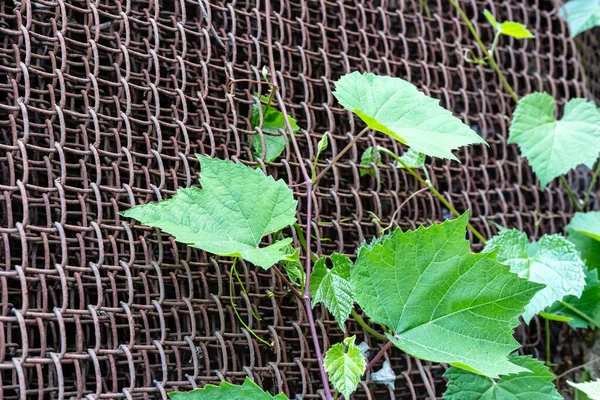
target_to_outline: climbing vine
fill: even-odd
[[[562,118],[556,119],[556,101],[547,93],[531,93],[520,100],[499,68],[495,53],[503,35],[524,41],[534,36],[524,25],[509,21],[499,22],[488,10],[483,14],[496,32],[491,47],[485,47],[473,25],[455,0],[449,0],[470,30],[483,55],[465,60],[493,67],[516,106],[509,133],[509,143],[516,143],[539,179],[541,189],[558,177],[567,190],[577,213],[566,229],[568,235],[547,235],[534,242],[523,232],[502,227],[496,237],[487,238],[469,223],[469,210],[457,211],[433,185],[425,167],[428,157],[459,161],[453,152],[460,148],[487,142],[448,110],[403,79],[353,71],[336,81],[334,94],[340,105],[360,118],[368,126],[320,172],[317,161],[328,146],[328,133],[323,136],[308,167],[302,163],[305,231],[296,219],[298,203],[288,185],[244,164],[197,155],[201,166],[200,187],[180,189],[173,198],[131,208],[121,214],[173,235],[177,241],[233,260],[229,271],[231,306],[245,329],[266,345],[273,345],[253,331],[238,313],[234,299],[234,281],[246,292],[235,267],[241,259],[265,270],[274,269],[306,309],[326,400],[348,398],[375,363],[392,345],[421,360],[451,364],[445,375],[448,380],[446,399],[477,399],[509,392],[519,399],[524,392],[535,398],[558,399],[548,353],[546,363],[514,353],[520,348],[513,335],[521,317],[526,324],[537,314],[549,321],[567,323],[573,328],[596,329],[600,323],[600,283],[596,267],[600,266],[600,212],[586,212],[600,169],[600,109],[585,99],[571,99],[562,110]],[[355,261],[341,253],[319,257],[311,251],[312,192],[322,178],[360,137],[371,130],[390,137],[408,148],[400,155],[382,147],[369,147],[361,157],[360,175],[373,174],[376,166],[392,159],[392,166],[407,171],[424,189],[430,191],[455,218],[408,232],[389,226],[376,238],[357,249]],[[274,106],[282,101],[274,80],[273,64],[262,73],[270,89],[268,96],[258,96],[251,110],[251,123],[257,133],[249,141],[254,157],[273,162],[288,148],[302,158],[295,135],[300,128],[295,120]],[[321,302],[345,331],[345,321],[351,316],[375,339],[383,342],[381,351],[370,360],[352,336],[322,352],[318,341],[312,309]],[[265,392],[248,379],[241,387],[225,383],[184,393],[170,393],[172,400],[226,399],[285,399],[284,395]],[[569,186],[564,175],[582,164],[594,170],[592,182],[581,199]],[[595,20],[583,22],[574,19],[573,0],[562,10],[572,24],[578,23],[572,34],[599,23]],[[467,231],[485,247],[481,253],[472,253]],[[571,385],[589,393],[598,388],[596,382]],[[302,248],[292,248],[292,238],[284,234],[295,229]],[[357,308],[369,317],[369,324],[360,315]]]

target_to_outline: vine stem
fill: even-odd
[[[414,171],[414,169],[409,166],[404,162],[394,153],[387,149],[380,147],[379,150],[386,153],[392,157],[406,169],[416,180],[431,191],[433,195],[457,217],[460,217],[461,215],[449,202],[430,182],[425,180]],[[479,239],[484,246],[487,242],[482,234],[474,227],[469,223],[467,223],[467,227],[477,239]]]
[[[393,344],[393,342],[389,340],[388,341],[380,350],[376,355],[367,365],[363,374],[363,375],[373,368],[373,367],[383,356],[387,351]],[[338,400],[343,400],[345,396],[341,395],[338,398]]]
[[[564,175],[561,175],[560,178],[561,182],[567,191],[568,194],[574,207],[575,207],[576,211],[582,211],[583,209],[581,204],[578,200],[572,189],[569,184]]]
[[[358,133],[356,137],[333,159],[331,163],[329,163],[312,181],[312,183],[315,187],[318,183],[329,170],[342,158],[344,154],[348,152],[355,144],[358,140],[361,137],[367,132],[368,132],[370,128],[366,126],[362,131]]]
[[[549,369],[551,366],[551,339],[550,328],[550,324],[548,319],[544,318],[545,324],[546,351],[546,365]]]
[[[355,309],[351,309],[351,314],[352,316],[356,321],[368,334],[377,339],[384,342],[388,342],[389,340],[387,337],[381,334],[376,331],[364,321],[364,319],[357,313]]]
[[[598,326],[594,320],[584,313],[564,301],[561,300],[560,303],[561,305],[580,317],[588,322],[594,329],[598,328]]]
[[[284,122],[292,143],[306,186],[306,230],[305,271],[306,275],[303,302],[306,312],[322,383],[326,400],[333,400],[330,388],[328,377],[324,367],[323,358],[314,320],[310,299],[310,278],[312,266],[311,251],[312,200],[312,182],[311,177],[306,168],[302,155],[291,126],[285,104],[279,90],[273,91],[282,113]],[[275,72],[275,65],[272,38],[271,9],[270,1],[265,1],[265,7],[266,29],[268,56],[271,84],[278,87]]]
[[[591,181],[589,186],[586,192],[583,202],[583,206],[585,206],[588,202],[599,175],[600,173],[600,162],[598,162]]]
[[[517,95],[496,62],[493,51],[488,51],[487,48],[482,41],[475,28],[471,22],[466,14],[459,5],[456,0],[449,0],[467,26],[478,45],[483,54],[486,54],[489,62],[492,67],[500,79],[503,85],[508,92],[515,103],[518,103],[519,99]]]

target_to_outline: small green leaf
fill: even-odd
[[[546,287],[537,293],[526,307],[523,317],[527,324],[533,316],[568,295],[580,296],[585,285],[585,274],[586,268],[574,245],[559,235],[545,235],[536,243],[529,243],[528,239],[526,234],[515,229],[502,231],[487,243],[484,252],[490,252],[497,251],[497,260],[510,266],[512,272],[517,274],[521,277],[537,283],[544,284]]]
[[[591,168],[597,159],[600,152],[600,111],[592,102],[588,102],[584,99],[571,99],[565,106],[563,118],[558,121],[554,118],[555,100],[548,93],[533,93],[521,99],[515,111],[509,132],[509,142],[518,144],[521,152],[528,160],[533,170],[540,180],[542,188],[555,178],[564,174],[582,164]]]
[[[359,348],[355,344],[355,336],[345,339],[343,343],[338,343],[332,346],[327,352],[324,359],[324,366],[331,382],[337,391],[341,392],[346,399],[350,399],[350,395],[355,391],[366,368],[366,361]]]
[[[550,313],[555,314],[569,318],[568,325],[575,329],[582,328],[595,328],[600,325],[600,282],[598,278],[598,270],[594,269],[586,272],[586,285],[580,297],[574,296],[567,296],[562,301],[556,303],[545,311]],[[593,320],[593,324],[589,323]]]
[[[268,162],[273,162],[282,154],[286,147],[286,136],[281,133],[280,130],[285,130],[286,126],[284,117],[282,113],[271,106],[265,104],[261,104],[263,117],[263,124],[261,128],[264,134],[263,136],[265,144],[265,156],[264,160]],[[258,158],[262,157],[262,143],[259,135],[254,135],[252,142],[252,151],[254,156]],[[260,112],[258,104],[254,103],[252,106],[252,116],[251,123],[253,130],[260,126]],[[298,132],[299,128],[295,119],[287,116],[294,135]],[[268,98],[261,95],[261,101],[265,103],[268,102]]]
[[[350,259],[343,254],[333,253],[330,258],[333,264],[333,269],[328,269],[326,265],[327,257],[322,257],[316,262],[311,275],[310,293],[312,298],[313,309],[317,303],[322,302],[335,318],[342,330],[345,330],[344,325],[354,305],[354,300],[350,283],[350,270],[352,263]]]
[[[483,13],[485,17],[492,26],[496,29],[498,29],[498,25],[499,25],[497,21],[491,12],[487,10],[484,10]]]
[[[279,394],[275,396],[265,392],[248,378],[244,382],[241,386],[232,384],[227,382],[223,382],[218,386],[208,384],[203,388],[194,390],[187,392],[172,392],[168,393],[170,400],[288,400],[284,394]]]
[[[283,180],[275,181],[272,177],[264,175],[261,170],[255,170],[240,163],[210,158],[198,155],[201,166],[201,189],[194,187],[178,190],[176,195],[171,199],[134,207],[122,213],[123,216],[133,218],[148,226],[157,227],[170,234],[178,241],[214,254],[225,256],[240,257],[267,270],[277,262],[286,258],[284,249],[293,239],[287,238],[266,247],[258,247],[265,235],[275,232],[295,223],[297,202],[293,197],[293,193]]]
[[[303,289],[305,280],[305,272],[300,262],[300,249],[294,248],[291,245],[287,246],[285,251],[287,256],[286,258],[280,262],[284,268],[291,282],[301,286]]]
[[[439,101],[423,94],[412,84],[400,78],[364,73],[355,72],[342,76],[335,84],[335,96],[344,108],[357,114],[370,128],[384,133],[426,155],[457,160],[451,151],[474,143],[487,143],[483,139],[450,112],[439,105]]]
[[[448,379],[447,390],[442,397],[447,400],[528,400],[532,399],[539,400],[563,400],[552,382],[555,378],[551,371],[541,362],[529,356],[510,355],[509,361],[529,371],[521,372],[517,374],[503,376],[499,379],[495,380],[453,367],[449,368],[444,375]]]
[[[405,165],[410,168],[421,168],[425,166],[426,155],[418,152],[411,148],[409,148],[400,158]],[[401,163],[397,163],[397,167],[401,169],[406,168]]]
[[[317,151],[318,149],[317,156],[327,149],[328,145],[328,137],[329,135],[326,131],[323,136],[320,140],[317,145]]]
[[[600,400],[600,380],[593,381],[576,383],[569,381],[566,382],[571,386],[582,392],[586,395],[592,400]]]
[[[520,23],[509,21],[505,21],[500,24],[500,32],[504,35],[512,37],[518,39],[523,39],[534,38],[534,35],[528,30],[526,26]]]
[[[446,363],[491,377],[525,370],[507,360],[508,354],[520,346],[513,337],[513,328],[519,324],[518,317],[531,299],[544,286],[523,279],[510,272],[508,267],[497,262],[494,254],[471,254],[469,241],[465,239],[468,212],[459,218],[414,231],[403,232],[399,229],[370,248],[362,246],[351,272],[351,284],[356,300],[373,322],[385,325],[394,332],[389,337],[397,347],[411,355],[427,360]]]
[[[368,174],[375,177],[375,172],[371,164],[375,162],[375,151],[374,147],[369,147],[362,153],[360,164],[365,167],[360,167],[360,176],[364,176]],[[378,159],[377,165],[382,165],[381,158],[378,154],[377,161]]]
[[[600,25],[600,0],[569,0],[560,10],[560,15],[567,20],[570,30],[571,38],[572,38],[585,31]]]

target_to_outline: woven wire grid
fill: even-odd
[[[180,0],[10,1],[0,3],[0,399],[90,398],[163,399],[168,391],[185,390],[224,380],[239,383],[248,376],[265,389],[307,399],[324,398],[304,309],[273,271],[266,272],[241,263],[239,268],[248,296],[237,285],[234,299],[244,320],[259,335],[274,344],[272,348],[257,341],[241,325],[231,308],[228,289],[231,261],[177,243],[169,236],[122,218],[118,213],[133,205],[170,197],[178,188],[197,184],[199,166],[194,153],[241,161],[293,184],[302,182],[300,162],[310,168],[318,140],[329,131],[330,146],[317,165],[320,170],[365,127],[358,118],[343,110],[332,97],[333,82],[346,72],[360,70],[401,77],[412,82],[479,132],[490,144],[457,151],[462,163],[437,161],[428,167],[433,183],[459,211],[471,210],[471,222],[488,237],[496,231],[494,223],[520,228],[535,236],[560,231],[573,213],[566,193],[558,183],[539,191],[536,178],[515,147],[506,145],[507,121],[515,107],[490,68],[467,62],[463,56],[475,48],[467,28],[446,0],[428,0],[432,17],[425,17],[420,0],[312,1],[272,1],[268,16],[264,1]],[[449,212],[426,191],[410,199],[392,221],[397,207],[420,187],[388,158],[371,167],[372,175],[360,176],[360,155],[369,146],[380,145],[401,154],[401,145],[373,131],[359,140],[322,181],[314,193],[315,252],[353,254],[358,245],[391,223],[407,229],[449,217]],[[539,0],[522,1],[462,0],[461,7],[475,20],[482,39],[490,44],[494,32],[480,17],[484,8],[490,9],[500,18],[526,23],[537,36],[527,42],[504,38],[496,52],[503,70],[519,95],[544,89],[564,104],[570,97],[599,97],[598,50],[585,51],[582,59],[557,12],[559,3]],[[275,106],[286,109],[302,127],[296,137],[303,155],[300,161],[289,146],[278,161],[269,164],[252,154],[250,142],[264,139],[262,130],[250,127],[249,110],[269,88],[249,81],[261,81],[263,67],[273,62],[278,89],[285,101]],[[361,382],[354,399],[422,399],[442,396],[444,367],[414,359],[395,349],[385,355],[398,377],[393,388]],[[323,307],[318,306],[316,324],[324,349],[345,336]],[[534,323],[518,335],[526,349],[543,349],[542,329]],[[379,345],[350,319],[346,331],[369,343],[373,355]],[[591,173],[581,170],[568,175],[569,182],[579,190],[587,187]],[[584,49],[599,49],[597,36],[588,34],[577,44]],[[294,187],[300,203],[298,219],[305,222],[305,190]],[[294,229],[287,232],[299,244]],[[262,318],[254,320],[250,308]],[[599,199],[592,194],[594,209]]]

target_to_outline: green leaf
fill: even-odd
[[[399,157],[406,166],[410,168],[421,168],[425,166],[426,155],[422,153],[416,152],[413,148],[409,148],[403,155]],[[402,169],[406,167],[400,163],[397,163],[397,167]]]
[[[351,273],[351,283],[356,300],[373,322],[386,325],[395,333],[389,336],[396,346],[415,357],[437,362],[443,362],[481,374],[493,377],[508,373],[518,373],[525,369],[508,361],[507,355],[520,346],[512,336],[514,327],[519,324],[518,317],[530,300],[543,286],[523,279],[510,272],[508,267],[497,262],[494,254],[474,254],[470,252],[470,242],[465,238],[468,212],[459,218],[414,231],[402,232],[399,228],[388,238],[382,240],[371,248],[362,247]]]
[[[327,149],[328,145],[328,137],[329,135],[326,131],[323,136],[320,140],[317,145],[317,156]]]
[[[375,156],[375,148],[371,146],[364,151],[361,157],[360,164],[366,167],[360,167],[360,176],[364,176],[368,174],[375,177],[375,172],[371,164],[375,162],[376,157]],[[377,157],[377,165],[383,165],[381,161],[381,157],[379,154]]]
[[[385,76],[377,76],[371,73],[354,72],[343,76],[335,84],[335,96],[344,108],[357,114],[370,128],[384,133],[426,155],[457,160],[451,151],[473,143],[487,143],[483,139],[450,112],[439,105],[439,101],[423,94],[412,84],[400,78]]]
[[[134,207],[122,213],[123,216],[133,218],[148,226],[157,227],[174,236],[176,240],[217,255],[240,257],[265,269],[286,258],[285,247],[291,242],[291,238],[285,239],[266,247],[258,248],[259,243],[265,235],[278,231],[297,222],[295,217],[297,202],[293,197],[293,193],[282,180],[276,181],[259,170],[255,170],[240,163],[210,158],[198,155],[201,166],[201,183],[203,190],[195,187],[178,190],[176,195],[171,199]]]
[[[194,390],[187,392],[172,392],[168,393],[170,400],[288,400],[284,394],[279,394],[275,396],[265,392],[248,378],[244,382],[241,386],[232,384],[227,382],[223,382],[218,386],[208,384],[203,388]]]
[[[263,117],[263,124],[261,128],[264,134],[263,136],[265,144],[265,155],[264,160],[267,162],[273,162],[282,154],[286,147],[286,136],[279,132],[286,129],[285,119],[282,113],[274,108],[265,104],[261,104]],[[259,135],[254,135],[252,142],[252,151],[254,156],[258,158],[262,157],[262,143]],[[260,123],[260,114],[259,105],[255,103],[252,106],[252,115],[251,124],[253,129],[259,127]],[[300,129],[295,119],[289,116],[288,119],[294,135]],[[261,102],[268,102],[267,96],[261,96]]]
[[[529,371],[511,375],[506,375],[497,380],[492,379],[453,367],[449,368],[444,375],[448,379],[447,390],[442,397],[447,400],[534,400],[563,400],[553,383],[555,377],[549,369],[541,362],[529,356],[510,355],[509,361]]]
[[[560,10],[560,15],[567,20],[570,30],[571,39],[572,38],[585,31],[600,25],[600,0],[569,0]]]
[[[500,24],[500,32],[504,35],[512,37],[518,39],[523,39],[534,38],[534,35],[528,30],[526,26],[520,23],[516,22],[509,21],[505,21]]]
[[[557,121],[554,117],[555,101],[548,93],[533,93],[521,99],[515,111],[509,132],[509,142],[518,144],[521,152],[528,160],[533,170],[540,180],[542,189],[553,179],[566,173],[581,164],[585,165],[591,168],[597,159],[600,152],[600,112],[594,104],[583,99],[571,99],[565,106],[563,119]]]
[[[536,243],[529,243],[528,239],[526,234],[515,229],[502,231],[487,243],[484,252],[490,252],[497,251],[497,261],[509,265],[512,272],[530,281],[546,285],[546,287],[537,293],[526,307],[523,317],[527,324],[533,316],[568,295],[581,296],[585,283],[585,275],[586,267],[574,245],[560,235],[545,235]]]
[[[301,264],[300,259],[300,249],[294,248],[290,245],[288,245],[285,250],[287,257],[280,262],[284,268],[291,282],[301,286],[303,289],[305,280],[305,272]]]
[[[329,378],[335,389],[343,394],[346,399],[350,399],[350,395],[355,391],[366,368],[366,361],[360,350],[355,344],[355,336],[344,339],[344,343],[338,343],[332,346],[327,352],[324,359],[324,366]]]
[[[580,213],[576,213],[565,229],[569,233],[568,240],[575,244],[576,248],[580,251],[582,258],[590,269],[600,267],[600,227],[597,225],[600,224],[600,212],[596,211],[594,212]]]
[[[491,12],[487,10],[484,10],[483,13],[485,17],[492,26],[496,29],[498,29],[499,24]]]
[[[574,231],[587,236],[596,240],[596,241],[600,241],[600,211],[595,211],[591,212],[583,213],[580,212],[576,213],[573,218],[568,225],[566,229],[570,231]]]
[[[598,278],[598,270],[594,269],[586,272],[586,285],[580,297],[572,296],[568,296],[561,302],[556,303],[545,311],[550,313],[560,315],[569,318],[568,325],[575,329],[582,328],[594,328],[600,325],[600,282]],[[590,324],[591,320],[595,324]]]
[[[342,330],[345,330],[344,325],[354,305],[354,300],[350,283],[350,271],[352,263],[350,259],[343,254],[333,253],[330,257],[333,264],[333,269],[328,269],[326,265],[327,257],[321,257],[315,264],[311,276],[310,292],[312,299],[312,307],[314,308],[317,303],[322,302],[335,318]]]
[[[576,383],[569,381],[566,382],[571,386],[581,391],[587,395],[591,400],[600,400],[600,380],[593,381],[578,383]]]

